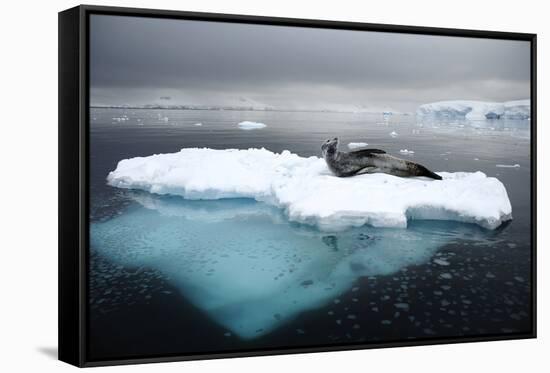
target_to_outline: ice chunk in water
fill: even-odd
[[[239,123],[238,124],[239,128],[245,130],[249,130],[265,128],[267,126],[263,123],[248,121],[244,121]]]
[[[520,168],[520,165],[518,164],[514,164],[510,165],[506,164],[497,164],[496,167],[501,168]]]
[[[405,154],[411,155],[415,153],[414,151],[406,149],[402,149],[401,148],[400,153]]]
[[[368,145],[368,143],[362,142],[351,142],[347,145],[349,149],[357,149],[361,148],[369,146]]]

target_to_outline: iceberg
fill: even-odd
[[[530,100],[518,100],[516,101],[510,101],[504,103],[505,109],[505,119],[530,119],[531,109]]]
[[[213,200],[233,198],[249,198],[282,209],[290,221],[314,226],[323,231],[339,231],[367,224],[376,227],[406,228],[409,220],[450,220],[477,224],[488,229],[495,229],[504,222],[512,218],[512,208],[504,185],[497,179],[480,172],[438,172],[444,180],[438,181],[420,177],[402,178],[385,174],[366,174],[348,178],[339,178],[332,175],[323,159],[316,157],[301,157],[288,151],[274,153],[263,148],[242,150],[232,149],[218,150],[206,148],[186,148],[176,153],[155,155],[121,160],[114,171],[110,172],[106,179],[109,185],[120,188],[141,190],[160,195],[176,195],[188,200]]]
[[[261,123],[249,121],[243,121],[239,123],[238,124],[239,128],[245,130],[249,130],[265,128],[267,126],[263,123]]]
[[[447,101],[443,101],[425,104],[418,107],[415,114],[420,117],[429,117],[455,119],[481,120],[492,119],[517,119],[524,120],[530,118],[530,99],[511,101],[501,103],[495,102],[471,101],[465,100]]]

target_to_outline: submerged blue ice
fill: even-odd
[[[333,234],[324,233],[311,227],[289,222],[281,210],[266,204],[245,199],[234,199],[211,201],[190,201],[177,197],[157,196],[145,193],[136,193],[133,198],[137,202],[120,215],[91,225],[91,248],[98,254],[124,267],[148,267],[160,271],[184,296],[218,323],[242,338],[253,338],[267,333],[304,312],[324,305],[352,287],[358,277],[391,274],[407,266],[426,262],[442,246],[455,238],[451,231],[465,230],[471,235],[481,229],[469,224],[441,222],[422,222],[405,229],[362,227]]]

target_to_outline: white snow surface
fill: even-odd
[[[249,130],[265,128],[267,126],[263,123],[248,121],[243,121],[239,123],[238,124],[239,128],[245,130]]]
[[[472,101],[467,100],[445,101],[430,103],[419,106],[416,112],[417,116],[424,117],[452,118],[450,119],[463,118],[470,120],[503,119],[530,119],[530,99],[520,100],[504,102],[494,102]]]
[[[217,150],[205,148],[186,148],[177,153],[155,155],[122,160],[107,178],[108,184],[115,187],[142,190],[161,195],[178,195],[191,200],[212,200],[228,198],[250,198],[283,208],[290,221],[313,225],[324,231],[337,231],[352,227],[367,224],[377,227],[407,227],[407,219],[427,219],[450,220],[474,223],[489,229],[495,229],[505,221],[511,219],[512,209],[505,187],[500,181],[481,172],[438,172],[443,179],[439,181],[421,177],[403,178],[385,174],[368,174],[345,178],[336,177],[331,174],[322,158],[314,157],[304,158],[290,152],[274,153],[265,149],[239,150],[235,149]]]

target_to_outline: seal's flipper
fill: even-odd
[[[350,151],[349,154],[352,154],[358,156],[369,156],[373,154],[386,154],[386,152],[382,150],[378,149],[358,149],[356,150]]]
[[[355,173],[355,175],[366,174],[378,173],[382,171],[379,167],[371,166],[370,166],[362,169],[361,169]]]

